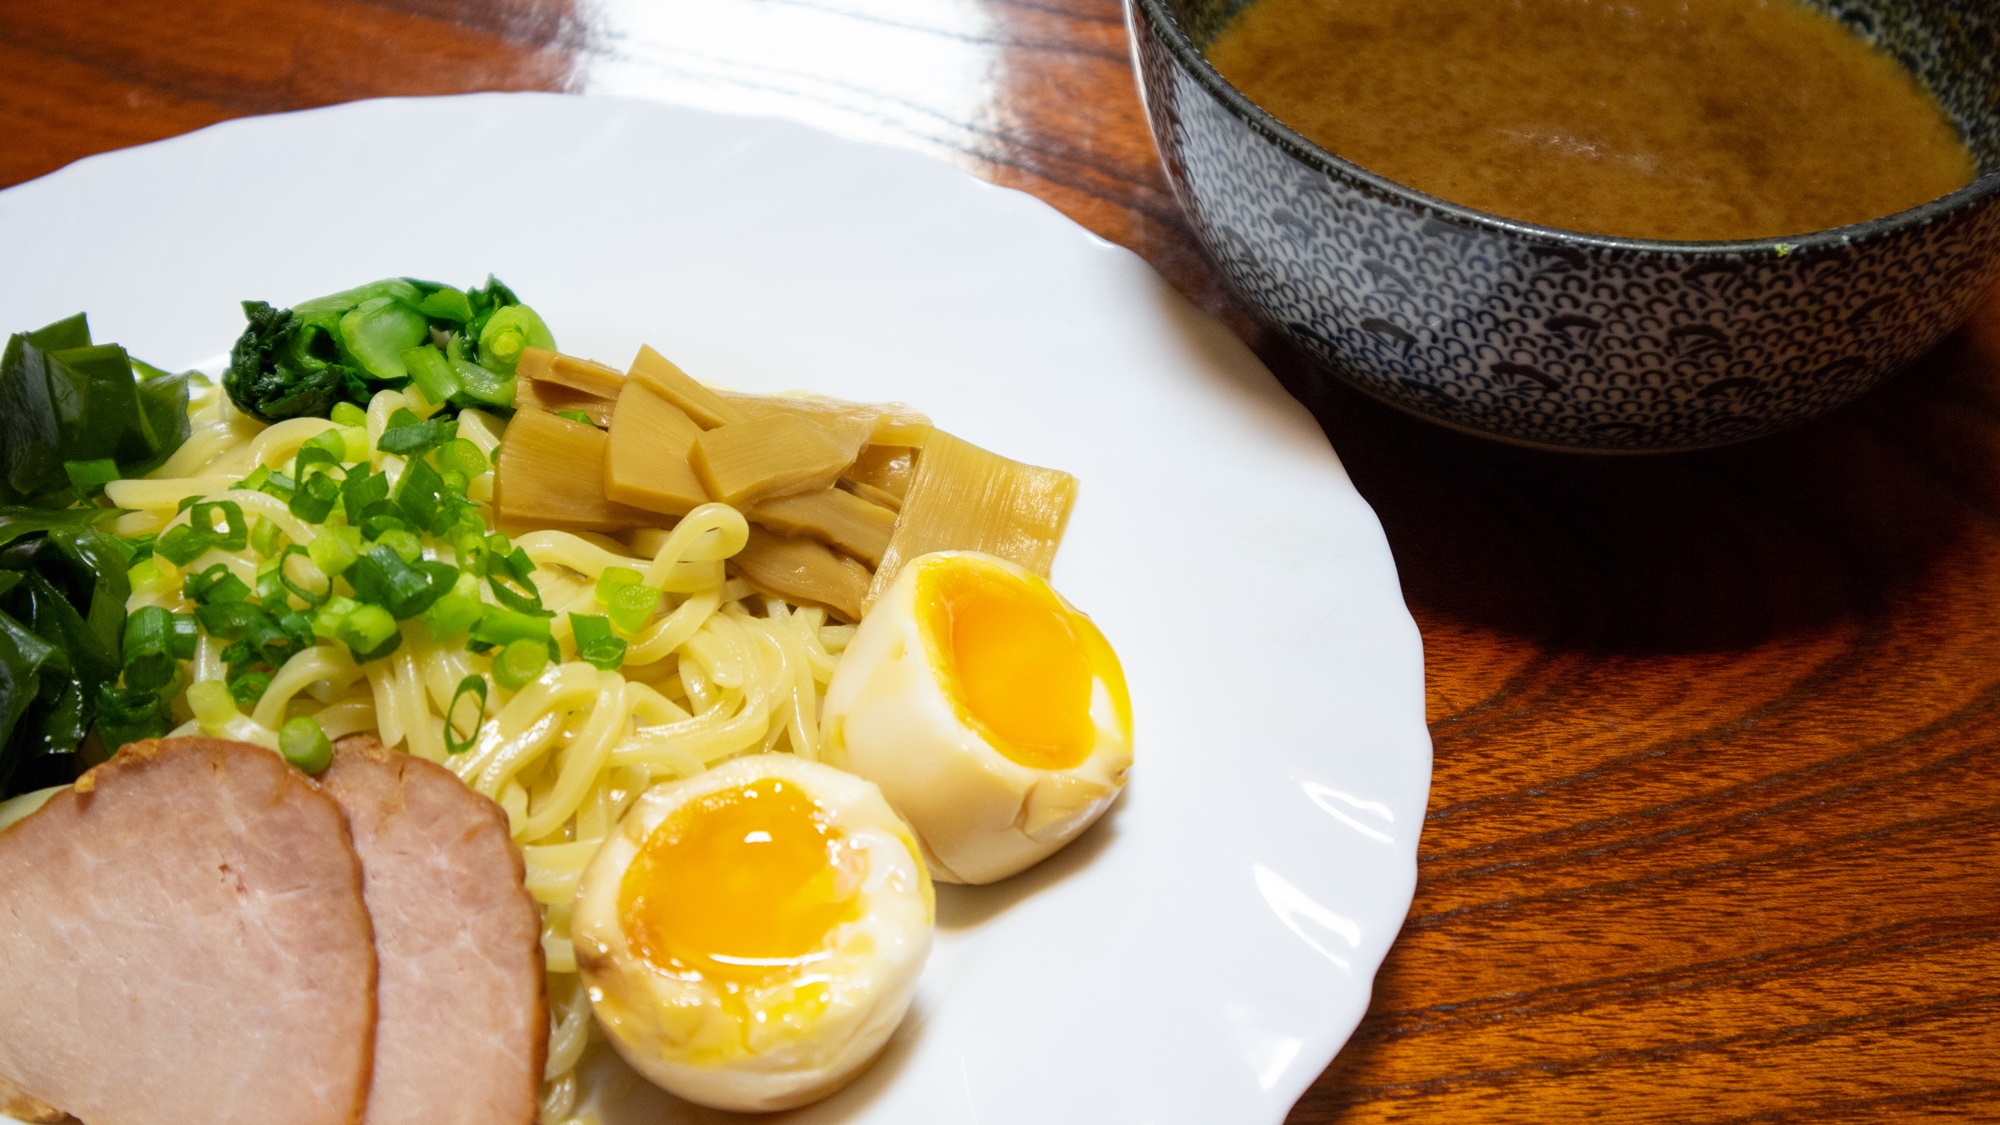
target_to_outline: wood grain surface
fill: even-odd
[[[2000,293],[1987,300],[1971,325],[1893,385],[1824,420],[1773,439],[1707,454],[1618,461],[1529,453],[1452,435],[1329,386],[1232,303],[1191,241],[1158,167],[1133,86],[1118,0],[216,0],[202,5],[111,0],[0,0],[0,184],[17,183],[89,154],[240,116],[380,95],[525,88],[617,93],[784,116],[938,153],[991,180],[1026,190],[1150,260],[1172,283],[1241,332],[1315,412],[1386,528],[1426,647],[1436,774],[1412,916],[1378,979],[1371,1016],[1291,1115],[1295,1123],[1450,1122],[2000,1121],[2000,545]]]

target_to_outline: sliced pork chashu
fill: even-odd
[[[374,920],[380,966],[376,1061],[366,1125],[529,1125],[535,1118],[548,1036],[539,912],[525,888],[523,866],[501,807],[470,790],[449,769],[382,747],[372,738],[343,739],[320,783],[344,808],[363,867],[366,902]]]
[[[98,1125],[352,1125],[360,1121],[369,1083],[376,1010],[376,948],[345,816],[311,781],[270,751],[242,743],[196,738],[134,743],[0,836],[0,1072],[24,1095]]]

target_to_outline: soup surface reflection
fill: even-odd
[[[1460,204],[1507,217],[1590,233],[1673,240],[1745,239],[1805,233],[1882,217],[1946,195],[1973,180],[1975,163],[1939,103],[1902,67],[1831,19],[1792,0],[1255,0],[1224,28],[1206,52],[1217,69],[1256,103],[1321,146],[1391,180]]]

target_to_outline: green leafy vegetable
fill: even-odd
[[[0,507],[0,797],[71,781],[88,765],[80,751],[103,690],[119,677],[129,584],[125,556],[113,540],[94,525],[116,512],[109,509],[49,510]]]
[[[232,348],[230,365],[223,377],[224,387],[236,407],[261,420],[273,422],[296,416],[327,416],[338,401],[365,402],[370,394],[358,363],[344,362],[337,339],[337,321],[311,322],[294,310],[281,310],[259,300],[242,303],[248,326]]]
[[[170,375],[132,359],[121,346],[92,344],[86,318],[80,314],[39,330],[10,337],[0,358],[0,505],[65,506],[118,477],[143,475],[165,461],[189,435],[187,374]]]
[[[513,373],[523,347],[555,347],[543,320],[503,284],[490,276],[484,286],[467,290],[411,279],[388,279],[281,309],[260,301],[244,301],[247,327],[234,346],[223,386],[240,409],[267,422],[302,416],[329,417],[342,402],[364,408],[377,390],[401,388],[414,380],[432,403],[511,409],[514,389]]]

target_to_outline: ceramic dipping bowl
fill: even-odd
[[[1377,398],[1448,426],[1528,445],[1601,452],[1687,451],[1771,433],[1848,402],[1937,344],[2000,276],[2000,5],[1991,0],[1809,0],[1898,58],[1934,92],[1959,126],[1978,164],[1979,178],[1951,196],[1883,219],[1803,236],[1740,242],[1662,242],[1581,234],[1514,221],[1453,204],[1384,179],[1315,145],[1248,100],[1207,62],[1202,49],[1249,0],[1125,0],[1140,86],[1168,176],[1205,249],[1243,298],[1328,370]]]

